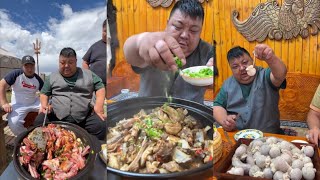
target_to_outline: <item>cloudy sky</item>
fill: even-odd
[[[0,47],[10,52],[19,58],[27,54],[35,56],[33,48],[33,43],[38,39],[41,43],[41,53],[39,59],[40,72],[52,72],[57,71],[58,65],[58,56],[62,47],[72,47],[77,51],[78,66],[81,66],[83,56],[91,45],[95,42],[101,39],[102,31],[102,24],[106,16],[106,0],[62,0],[58,1],[42,0],[0,0]]]

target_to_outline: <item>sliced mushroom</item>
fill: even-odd
[[[249,65],[246,69],[248,75],[250,76],[254,76],[256,74],[256,70],[253,65]]]
[[[173,135],[177,135],[180,131],[182,128],[181,124],[178,122],[174,123],[165,123],[164,127],[166,132],[169,134]]]

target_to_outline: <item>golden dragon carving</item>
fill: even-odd
[[[298,36],[299,35],[303,38],[309,37],[310,32],[312,35],[317,35],[320,28],[320,0],[285,0],[281,6],[278,5],[277,1],[273,0],[265,3],[259,3],[254,10],[249,18],[241,22],[236,18],[239,16],[239,12],[236,10],[233,11],[231,17],[234,24],[237,30],[249,41],[256,41],[261,42],[265,40],[267,36],[271,39],[279,40],[284,39],[288,40]],[[312,29],[309,32],[309,27]]]

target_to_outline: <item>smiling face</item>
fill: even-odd
[[[179,10],[176,10],[172,15],[168,21],[167,26],[165,31],[167,32],[177,40],[185,55],[185,56],[189,56],[195,49],[199,43],[203,20],[199,17],[193,18],[183,13]]]
[[[59,71],[62,76],[66,77],[70,77],[72,76],[76,73],[77,69],[77,61],[76,57],[71,56],[69,57],[65,57],[61,55],[60,54],[59,61]]]
[[[255,76],[249,76],[246,70],[246,69],[248,66],[253,64],[253,61],[251,57],[244,53],[242,56],[234,58],[228,61],[231,68],[233,75],[238,82],[242,84],[249,84],[254,81]]]

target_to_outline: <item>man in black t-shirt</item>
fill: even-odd
[[[106,62],[107,64],[106,57],[106,19],[103,23],[102,34],[102,39],[93,44],[82,58],[83,60],[82,67],[85,69],[89,69],[100,77],[105,85],[106,85]]]

